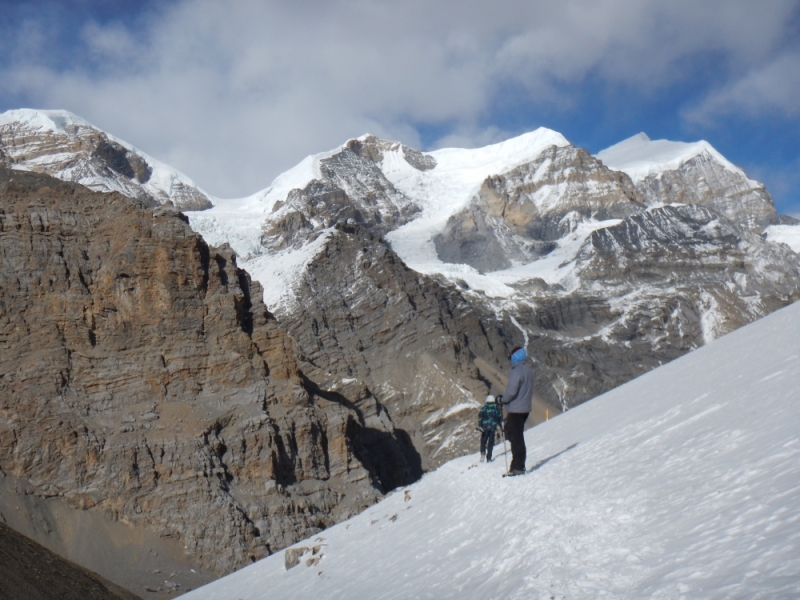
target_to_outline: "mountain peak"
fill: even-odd
[[[98,129],[87,121],[68,111],[64,110],[48,110],[23,108],[19,109],[10,110],[0,114],[0,125],[10,124],[16,122],[29,125],[35,128],[56,132],[64,132],[66,127],[70,125],[87,127]]]
[[[641,132],[607,148],[597,153],[596,157],[611,169],[627,173],[636,183],[651,175],[679,168],[682,164],[704,153],[729,171],[747,178],[743,171],[729,161],[708,142],[704,140],[693,142],[677,142],[663,139],[651,140],[645,133]]]
[[[210,196],[198,188],[194,182],[185,175],[139,150],[130,144],[109,134],[80,117],[66,110],[45,110],[24,108],[6,111],[0,115],[0,129],[3,135],[2,145],[10,168],[44,173],[66,181],[78,183],[97,191],[108,192],[114,191],[150,203],[172,202],[181,209],[202,209],[212,206]]]

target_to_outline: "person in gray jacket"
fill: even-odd
[[[505,392],[502,397],[501,401],[507,412],[505,427],[505,435],[511,446],[512,459],[508,474],[510,476],[525,474],[526,449],[524,437],[524,425],[531,411],[534,381],[534,375],[533,370],[526,360],[528,355],[523,347],[517,347],[512,350],[510,357],[512,365]]]

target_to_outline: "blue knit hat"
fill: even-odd
[[[512,367],[524,361],[527,357],[527,353],[524,347],[519,347],[513,351],[510,357],[512,365]]]

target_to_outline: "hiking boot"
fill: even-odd
[[[506,475],[507,476],[515,476],[522,475],[526,474],[524,470],[516,469],[514,469],[509,471]]]
[[[485,458],[484,454],[481,454],[480,457],[480,462],[485,462]]]

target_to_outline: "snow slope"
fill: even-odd
[[[731,163],[705,140],[690,143],[665,140],[652,140],[644,133],[639,133],[608,148],[594,155],[611,169],[626,172],[636,184],[648,176],[671,170],[679,169],[680,165],[703,153],[710,156],[727,169],[747,179],[751,186],[759,187],[758,182],[749,179],[742,170]]]
[[[389,181],[402,193],[422,209],[413,221],[389,233],[386,238],[407,265],[421,273],[441,273],[448,277],[466,281],[472,289],[481,290],[491,296],[506,297],[514,292],[507,284],[531,276],[527,273],[513,271],[496,276],[485,276],[470,266],[445,263],[438,258],[432,239],[444,228],[448,218],[466,206],[488,176],[500,174],[533,159],[550,146],[565,146],[570,144],[561,134],[544,127],[500,143],[476,149],[441,149],[427,154],[436,160],[436,168],[423,171],[415,168],[405,159],[401,144],[386,152],[379,166]],[[228,241],[243,261],[240,265],[252,272],[270,256],[261,245],[262,224],[277,202],[284,199],[292,189],[303,188],[313,179],[321,179],[320,162],[342,150],[342,146],[332,150],[307,157],[296,166],[275,179],[268,188],[246,198],[227,200],[214,198],[214,207],[205,211],[189,213],[191,225],[213,246]],[[290,297],[293,281],[301,272],[280,268],[282,278],[261,281],[265,289],[275,285],[281,291],[272,297]],[[547,269],[537,266],[536,274],[553,281],[560,281],[564,275],[557,270],[558,265],[548,263]],[[300,249],[302,256],[294,257],[291,249],[277,257],[285,265],[292,263],[302,266],[306,250]],[[567,251],[577,250],[580,244],[572,241]]]
[[[788,245],[795,253],[800,253],[800,225],[773,225],[766,228],[764,232],[764,237],[768,240],[775,243],[783,243]]]
[[[411,222],[388,234],[386,238],[404,262],[419,272],[450,274],[454,266],[440,261],[432,239],[444,229],[449,217],[467,206],[487,177],[504,173],[535,158],[550,146],[566,147],[570,142],[559,133],[545,128],[540,128],[532,132],[492,145],[475,149],[448,148],[426,153],[438,162],[435,168],[423,171],[413,168],[402,156],[401,150],[386,154],[381,164],[381,169],[394,186],[422,208],[421,214]],[[462,265],[458,265],[463,273],[454,273],[459,276],[478,271]],[[475,278],[476,286],[480,280]]]
[[[494,463],[478,464],[476,455],[456,459],[352,519],[296,545],[311,548],[298,566],[286,571],[283,551],[184,596],[187,600],[294,598],[789,598],[800,594],[800,309],[799,302],[735,332],[527,432],[529,475],[503,480],[504,460],[499,447]]]

